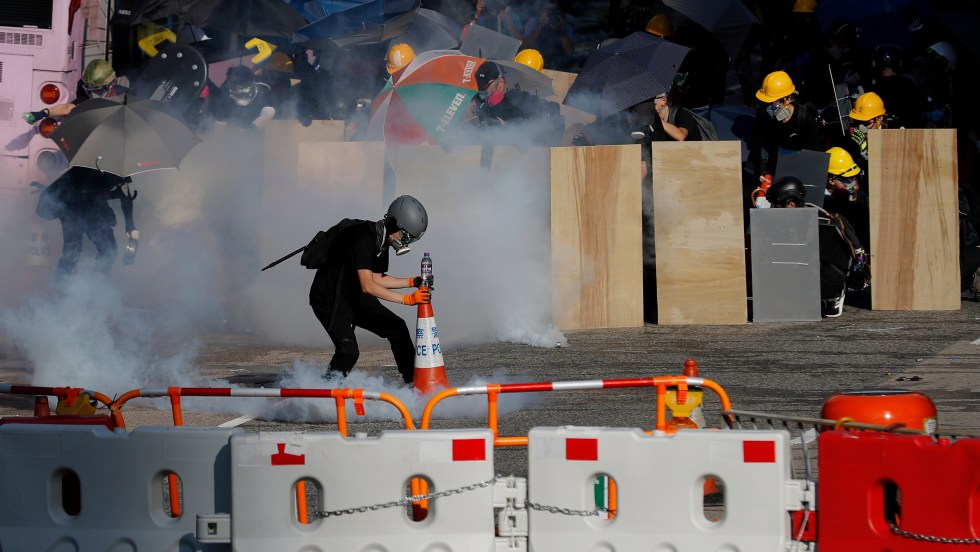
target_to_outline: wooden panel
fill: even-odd
[[[615,327],[643,326],[642,288],[641,199],[640,145],[551,148],[551,226],[553,283],[553,308],[555,324],[564,329]]]
[[[272,120],[267,122],[263,129],[265,140],[265,177],[267,182],[278,180],[295,180],[297,175],[296,150],[297,144],[306,143],[344,142],[344,121],[322,120],[315,120],[309,127],[305,127],[296,120]]]
[[[397,195],[407,194],[423,196],[427,193],[436,193],[444,190],[448,192],[457,187],[452,185],[456,180],[465,175],[469,178],[480,178],[481,146],[464,146],[454,147],[450,152],[439,146],[421,145],[396,146],[389,149],[395,174]]]
[[[872,306],[876,310],[958,310],[960,306],[959,281],[959,264],[956,135],[953,129],[873,130],[869,136],[869,183],[871,234]]]
[[[740,143],[735,141],[713,142],[658,142],[653,144],[652,157],[655,238],[657,273],[658,324],[743,324],[747,322],[747,306],[740,152]]]
[[[545,69],[541,72],[552,78],[553,86],[557,95],[546,98],[560,104],[564,99],[565,95],[577,76],[577,74]],[[566,128],[574,124],[588,124],[594,122],[596,118],[595,115],[573,107],[561,105],[561,113],[565,118]]]

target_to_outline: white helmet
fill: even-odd
[[[957,62],[957,56],[955,48],[950,42],[944,41],[940,41],[930,46],[926,51],[944,58],[947,62],[947,68],[951,70],[955,69]]]

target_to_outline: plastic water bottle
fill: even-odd
[[[421,275],[423,279],[423,286],[433,289],[433,268],[432,259],[429,252],[425,252],[421,262]]]

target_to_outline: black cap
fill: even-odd
[[[486,61],[477,68],[475,74],[478,90],[484,90],[489,86],[490,82],[500,77],[500,69],[498,64],[490,61]]]

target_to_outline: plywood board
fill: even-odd
[[[736,141],[708,142],[658,142],[653,144],[652,159],[658,310],[658,323],[663,324],[743,324],[747,322],[747,308],[740,150],[740,143]]]
[[[542,73],[551,78],[556,92],[555,96],[546,98],[561,104],[570,87],[578,74],[544,69],[543,68]],[[596,119],[595,115],[570,106],[561,105],[560,110],[565,119],[566,128],[574,124],[588,124],[594,122]]]
[[[553,309],[556,325],[563,329],[643,326],[642,289],[641,199],[640,145],[551,148],[551,226],[553,286]]]
[[[869,181],[871,236],[872,307],[876,310],[956,310],[960,309],[959,264],[956,135],[953,129],[904,129],[900,130],[872,130],[869,135]]]

